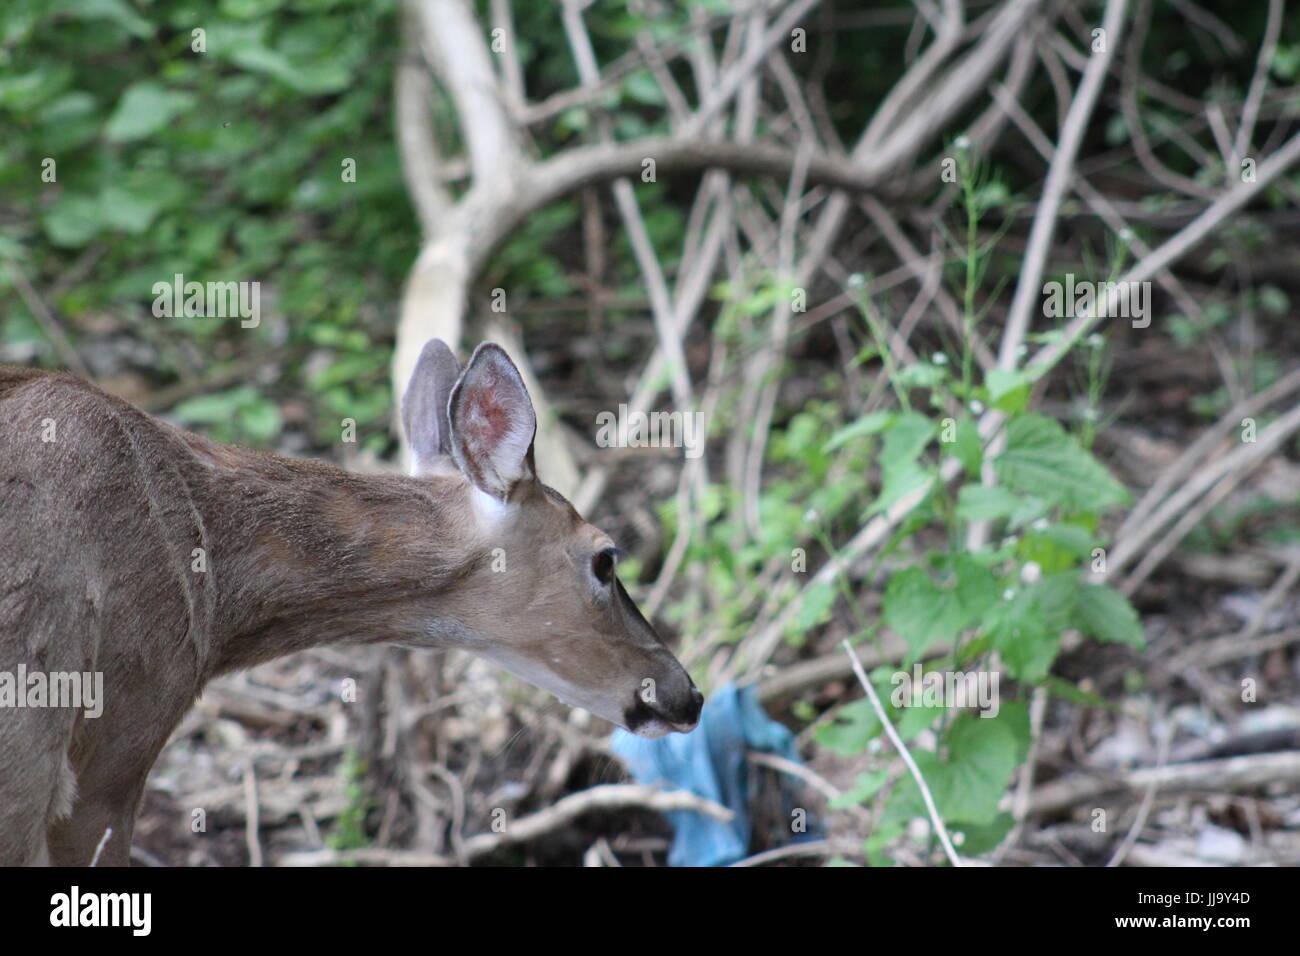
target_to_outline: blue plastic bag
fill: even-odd
[[[799,763],[792,732],[765,714],[751,685],[740,689],[730,683],[717,691],[704,705],[699,726],[689,734],[673,734],[653,740],[641,738],[620,729],[612,736],[611,747],[623,760],[639,784],[663,784],[691,792],[725,806],[736,815],[727,823],[690,810],[667,812],[676,834],[668,857],[670,866],[722,866],[746,857],[753,827],[749,814],[749,784],[746,751],[750,749],[771,753]]]

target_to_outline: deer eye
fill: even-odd
[[[600,583],[607,585],[611,583],[616,559],[620,552],[613,548],[607,548],[593,555],[592,562],[592,573]]]

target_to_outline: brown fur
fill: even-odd
[[[412,646],[458,646],[482,654],[518,672],[589,693],[612,720],[624,694],[630,707],[639,680],[649,677],[660,685],[658,710],[683,725],[698,717],[698,692],[634,609],[588,584],[590,555],[609,541],[535,480],[518,483],[506,519],[485,523],[463,474],[421,478],[353,475],[327,464],[236,449],[173,428],[71,376],[0,367],[0,670],[102,671],[105,709],[97,720],[67,708],[0,708],[0,864],[87,864],[107,827],[113,830],[100,864],[126,864],[135,815],[150,768],[173,730],[211,677],[324,643],[393,641]],[[498,546],[509,564],[503,574],[489,567]],[[191,570],[196,547],[206,552],[207,572]],[[44,421],[55,422],[57,441],[41,441]]]

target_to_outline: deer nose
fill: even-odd
[[[662,695],[652,703],[639,694],[635,696],[633,704],[625,713],[624,726],[635,733],[643,733],[643,727],[657,725],[665,729],[648,736],[659,736],[671,729],[683,733],[688,733],[696,727],[699,721],[704,700],[703,695],[688,679],[688,685],[682,694]]]
[[[692,685],[690,692],[690,700],[687,709],[688,719],[684,722],[692,724],[697,724],[701,714],[704,701],[704,697],[697,687]]]
[[[697,726],[701,715],[704,699],[702,693],[692,684],[683,703],[676,706],[666,707],[660,712],[662,717],[670,723],[680,732],[688,732]]]

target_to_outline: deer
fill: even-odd
[[[468,651],[574,706],[645,738],[692,731],[699,720],[704,697],[619,582],[615,543],[537,477],[534,465],[535,410],[520,373],[501,347],[482,342],[463,369],[446,343],[427,342],[402,398],[400,418],[411,457],[409,474],[357,474],[319,460],[287,457],[223,444],[164,422],[68,373],[0,366],[0,865],[129,865],[133,827],[151,767],[180,721],[212,678],[325,644],[377,644]],[[14,674],[102,674],[100,713],[68,706],[15,706]]]

